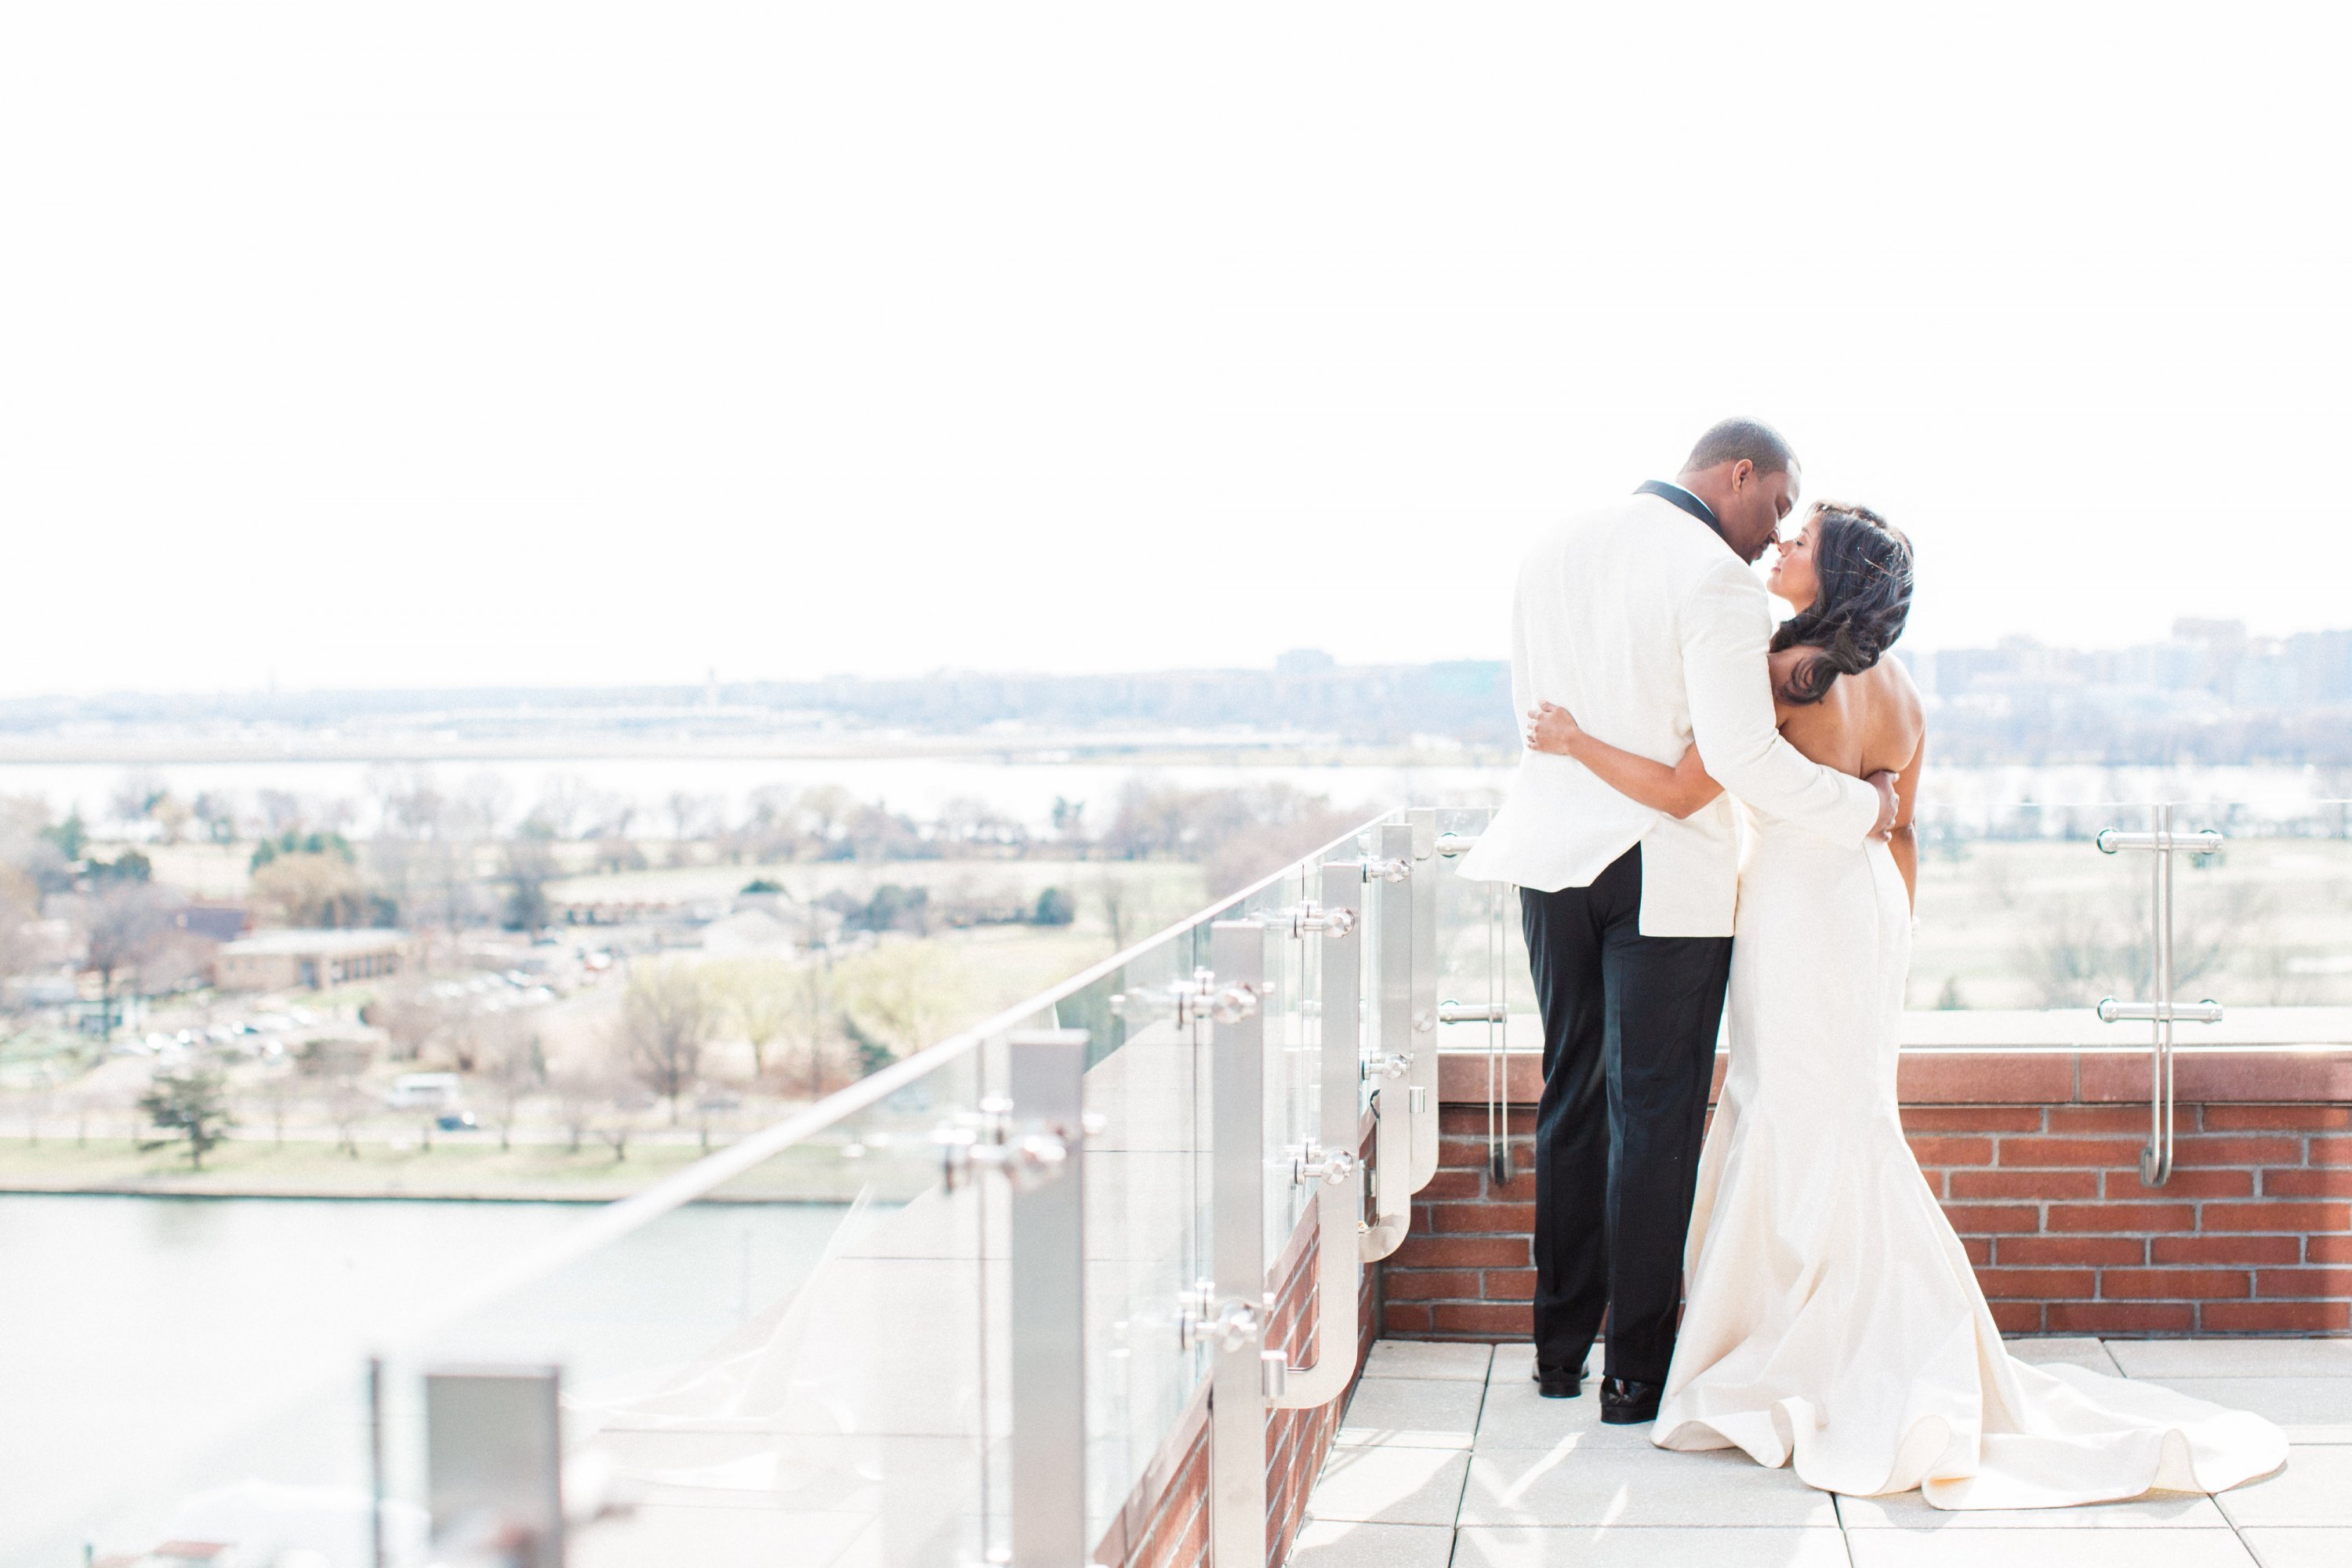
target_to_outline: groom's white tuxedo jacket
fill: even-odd
[[[1707,771],[1728,792],[1683,821],[1632,802],[1568,756],[1523,752],[1507,802],[1461,866],[1462,876],[1549,891],[1587,885],[1631,847],[1642,846],[1641,933],[1652,936],[1730,936],[1737,898],[1738,844],[1734,796],[1769,815],[1842,840],[1863,841],[1876,823],[1879,801],[1872,785],[1807,760],[1777,733],[1767,658],[1772,625],[1767,595],[1756,577],[1706,523],[1655,494],[1640,493],[1559,525],[1524,559],[1517,583],[1512,627],[1512,698],[1517,716],[1546,700],[1564,707],[1597,739],[1672,765],[1695,741]]]

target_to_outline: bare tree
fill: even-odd
[[[935,1043],[968,1003],[968,977],[961,963],[950,953],[932,945],[901,941],[886,941],[843,962],[835,971],[845,1025],[869,1073],[889,1058],[902,1057]]]
[[[801,987],[791,966],[771,960],[751,960],[730,965],[719,979],[727,1012],[751,1048],[755,1080],[766,1079],[769,1047],[794,1026],[802,1007]]]
[[[683,841],[698,837],[702,829],[717,814],[717,803],[711,796],[676,790],[666,798],[665,806],[671,819],[674,838]]]
[[[610,1100],[606,1079],[573,1063],[546,1073],[546,1085],[553,1099],[559,1123],[567,1131],[569,1152],[580,1153],[586,1132],[595,1125],[598,1110]]]
[[[50,948],[37,926],[39,893],[32,879],[12,867],[0,867],[0,983],[31,973],[41,966]],[[7,993],[0,989],[0,999]]]
[[[533,932],[550,923],[551,909],[545,889],[562,873],[554,850],[551,830],[535,819],[525,824],[503,847],[504,879],[509,886],[504,922],[509,929]]]
[[[1105,867],[1095,886],[1096,896],[1102,908],[1109,933],[1112,951],[1117,952],[1125,950],[1131,934],[1132,912],[1131,889],[1115,868]]]
[[[273,1131],[273,1147],[282,1147],[288,1110],[294,1098],[298,1084],[294,1073],[284,1070],[273,1070],[264,1081],[261,1089],[261,1096],[269,1111]]]
[[[194,819],[203,827],[207,841],[224,845],[233,842],[236,836],[236,809],[233,797],[223,792],[209,791],[198,793],[190,807]]]
[[[359,1154],[355,1129],[373,1105],[360,1083],[373,1054],[363,1041],[319,1037],[305,1043],[296,1057],[298,1071],[319,1085],[320,1108],[337,1132],[338,1147],[355,1159]]]
[[[110,1039],[114,1023],[115,986],[119,978],[135,973],[170,932],[170,896],[145,881],[108,881],[86,903],[86,967],[97,973],[100,979],[101,1038]]]
[[[669,1101],[671,1124],[677,1121],[678,1098],[698,1077],[703,1048],[713,1029],[719,1011],[709,981],[687,963],[676,960],[638,965],[633,972],[623,999],[619,1026],[622,1049],[633,1073],[655,1094]]]
[[[344,853],[332,849],[321,852],[297,851],[278,854],[251,873],[248,897],[267,921],[294,928],[353,927],[368,923],[375,910],[365,877]]]
[[[368,1005],[364,1016],[368,1024],[386,1030],[394,1060],[417,1060],[428,1051],[455,1046],[465,1021],[468,1003],[463,995],[445,994],[440,984],[422,979],[389,987]]]
[[[167,790],[156,797],[149,805],[148,816],[157,826],[165,844],[174,846],[179,844],[194,815],[191,807]]]
[[[169,794],[168,785],[161,774],[152,769],[141,768],[127,772],[118,783],[110,803],[114,816],[121,824],[133,826],[147,820],[155,805]]]
[[[593,791],[585,779],[576,774],[555,774],[545,779],[530,815],[562,840],[582,837],[583,819],[588,812]]]
[[[488,1087],[502,1152],[511,1148],[511,1131],[525,1100],[543,1084],[547,1075],[540,1034],[513,1015],[502,1015],[489,1021],[480,1053],[479,1079]]]
[[[299,827],[304,816],[301,800],[290,792],[275,789],[261,789],[257,794],[257,805],[268,833],[273,836]]]

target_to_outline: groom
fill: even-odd
[[[1727,794],[1680,821],[1635,804],[1566,756],[1523,752],[1508,799],[1461,867],[1464,877],[1517,884],[1545,1037],[1537,1131],[1535,1374],[1544,1397],[1573,1397],[1605,1310],[1609,1323],[1601,1420],[1620,1425],[1654,1420],[1675,1341],[1683,1256],[1729,963],[1738,878],[1737,798],[1769,815],[1844,840],[1881,834],[1895,818],[1891,775],[1864,782],[1809,762],[1778,735],[1766,662],[1772,621],[1765,591],[1749,569],[1797,503],[1801,468],[1784,439],[1761,422],[1733,418],[1703,434],[1672,485],[1658,480],[1556,527],[1523,560],[1517,584],[1511,640],[1514,711],[1556,701],[1599,739],[1670,764],[1692,743]]]

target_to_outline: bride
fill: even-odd
[[[1793,540],[1781,540],[1768,586],[1796,609],[1769,645],[1776,717],[1784,738],[1813,761],[1857,775],[1896,771],[1898,810],[1891,840],[1853,847],[1748,811],[1729,982],[1729,1068],[1701,1160],[1685,1269],[1685,1309],[1652,1441],[1674,1450],[1736,1447],[1824,1490],[1865,1495],[1920,1489],[1928,1503],[1947,1510],[2053,1507],[2132,1498],[2151,1489],[2220,1490],[2276,1469],[2287,1458],[2284,1436],[2269,1422],[2161,1389],[2063,1365],[2034,1367],[2008,1356],[1961,1246],[1921,1175],[1900,1126],[1895,1067],[1917,871],[1912,820],[1925,751],[1920,697],[1900,663],[1881,657],[1904,628],[1914,580],[1909,542],[1868,509],[1820,501]],[[1649,807],[1686,817],[1721,793],[1694,747],[1673,767],[1598,742],[1549,702],[1530,712],[1532,747],[1573,757],[1612,787]]]

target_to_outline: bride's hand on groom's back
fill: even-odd
[[[1545,700],[1528,711],[1522,736],[1530,750],[1563,755],[1570,753],[1573,742],[1581,732],[1574,718],[1567,710]]]

